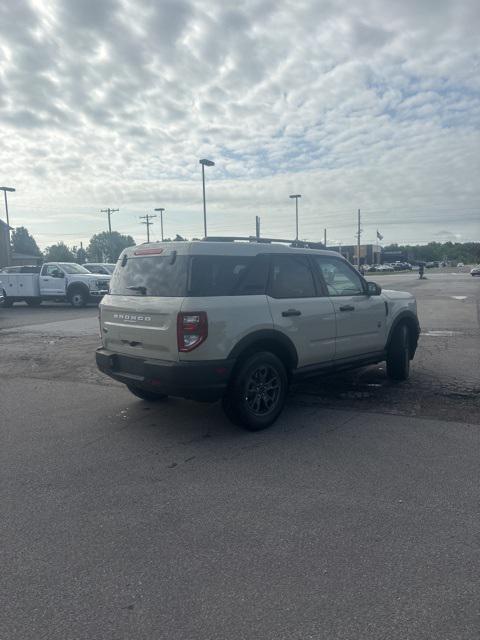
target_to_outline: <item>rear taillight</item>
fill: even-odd
[[[196,348],[205,341],[208,335],[208,321],[206,312],[180,312],[177,317],[177,342],[179,352],[190,352]]]

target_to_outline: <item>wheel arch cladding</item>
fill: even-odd
[[[248,335],[241,339],[229,354],[229,358],[236,360],[260,351],[268,351],[273,353],[282,360],[287,370],[290,371],[296,368],[298,363],[298,357],[296,349],[291,339],[279,332],[274,330],[260,330]]]
[[[395,319],[390,330],[386,346],[387,350],[390,345],[395,333],[399,326],[403,324],[406,325],[409,332],[410,358],[414,357],[417,348],[420,332],[420,328],[417,316],[410,311],[402,311]]]

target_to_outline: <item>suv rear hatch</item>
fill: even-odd
[[[178,360],[177,335],[177,316],[181,308],[186,288],[188,255],[177,255],[176,251],[163,248],[151,249],[139,248],[134,251],[126,252],[115,270],[110,283],[110,294],[104,297],[100,309],[100,320],[103,344],[105,348],[119,354],[170,361]]]

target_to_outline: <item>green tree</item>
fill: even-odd
[[[109,232],[102,232],[91,237],[87,252],[90,260],[100,262],[116,262],[122,251],[127,247],[135,245],[134,239],[128,235],[124,235],[114,231],[110,234]]]
[[[37,256],[41,256],[41,252],[33,236],[28,232],[27,228],[22,226],[14,229],[11,236],[11,244],[14,252]]]
[[[71,248],[71,250],[75,257],[75,262],[79,264],[84,264],[88,259],[87,253],[86,251],[81,244],[80,248],[75,245]]]
[[[394,250],[404,252],[410,260],[425,261],[425,262],[446,260],[452,262],[463,262],[466,264],[475,264],[480,262],[480,242],[453,243],[448,241],[444,243],[432,242],[425,245],[402,245],[392,244],[384,247],[384,251]]]
[[[62,242],[52,245],[46,248],[44,253],[46,262],[76,262],[76,256],[69,247]]]

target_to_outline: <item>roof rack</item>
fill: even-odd
[[[203,241],[216,242],[233,242],[238,241],[267,244],[276,243],[287,244],[292,247],[318,249],[325,249],[325,245],[320,242],[316,242],[295,240],[285,239],[265,238],[253,236],[208,236],[202,239]]]

